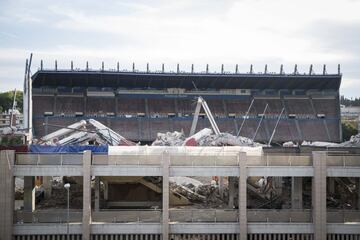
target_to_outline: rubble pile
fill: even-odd
[[[241,136],[237,137],[231,134],[227,133],[220,133],[219,135],[215,135],[215,134],[204,136],[200,138],[198,144],[201,146],[259,146],[261,145],[257,143],[252,141],[251,139],[244,137]]]
[[[156,140],[152,144],[152,146],[181,146],[186,145],[188,146],[193,144],[188,144],[192,139],[195,146],[200,146],[257,146],[261,146],[261,144],[254,142],[250,139],[245,137],[240,136],[238,137],[228,133],[213,134],[212,129],[204,128],[194,135],[186,139],[183,132],[176,132],[158,133]]]
[[[350,140],[342,143],[341,145],[345,147],[360,147],[360,134],[355,135],[351,136]]]
[[[175,132],[158,133],[157,136],[156,140],[152,143],[152,146],[179,146],[183,145],[185,138],[185,136],[183,132],[173,131]]]

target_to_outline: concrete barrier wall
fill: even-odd
[[[161,211],[159,210],[145,210],[141,211],[137,210],[122,210],[120,211],[93,211],[92,214],[92,221],[95,222],[149,222],[160,222],[161,218]]]
[[[41,210],[39,211],[29,212],[19,211],[15,211],[14,218],[14,222],[17,223],[66,223],[67,221],[67,211],[65,210]],[[69,216],[69,222],[81,222],[82,220],[82,211],[75,211],[71,210]]]
[[[330,166],[354,166],[359,167],[360,165],[360,155],[328,155],[327,158],[327,165]]]
[[[82,165],[82,154],[34,154],[28,153],[30,154],[16,154],[16,164],[19,165]]]

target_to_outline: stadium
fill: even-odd
[[[200,73],[191,73],[180,72],[179,67],[177,72],[150,71],[140,72],[135,70],[131,72],[109,71],[102,69],[98,71],[88,70],[45,70],[41,69],[33,75],[33,120],[35,137],[46,135],[52,131],[51,127],[44,129],[43,122],[52,125],[68,125],[84,118],[95,118],[128,139],[146,143],[154,141],[158,132],[179,131],[183,130],[185,134],[189,133],[197,96],[202,96],[207,102],[222,132],[237,134],[244,118],[247,118],[241,130],[241,135],[252,139],[263,115],[264,119],[254,140],[267,143],[283,108],[284,110],[276,132],[273,141],[279,143],[290,141],[300,142],[305,141],[317,141],[342,142],[341,132],[339,94],[339,89],[341,81],[341,74],[315,74],[310,71],[308,74],[299,74],[296,69],[292,74],[278,73],[255,73],[251,72],[243,74],[237,72],[229,73],[212,73],[208,71]],[[200,116],[197,129],[201,129],[210,124],[205,116]],[[264,114],[266,104],[268,106]]]
[[[263,72],[254,73],[252,64],[248,72],[240,72],[237,64],[233,72],[225,72],[223,64],[219,73],[211,72],[207,64],[205,71],[195,72],[193,64],[190,72],[183,72],[178,64],[176,71],[165,72],[164,63],[161,70],[151,70],[148,64],[145,72],[136,70],[134,63],[132,70],[121,70],[118,63],[115,69],[106,70],[103,63],[99,70],[90,69],[87,62],[85,69],[74,68],[72,61],[70,69],[58,69],[56,60],[54,69],[44,69],[42,60],[39,68],[34,74],[30,74],[31,59],[26,65],[24,88],[24,126],[27,142],[26,146],[7,148],[1,151],[0,206],[1,239],[17,239],[170,240],[241,240],[360,239],[360,142],[355,135],[352,141],[343,142],[340,112],[340,88],[342,76],[339,66],[335,73],[328,73],[325,64],[322,73],[315,75],[312,65],[307,73],[299,73],[296,64],[292,73],[285,73],[282,65],[279,72],[269,72],[266,65]],[[23,193],[19,194],[16,187],[20,178],[23,182]]]

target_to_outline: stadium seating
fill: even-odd
[[[58,96],[56,100],[55,115],[65,114],[66,115],[75,115],[75,112],[84,112],[84,98],[82,97],[62,97]]]
[[[86,115],[89,116],[106,116],[107,113],[115,113],[115,98],[107,97],[87,97],[86,108]]]
[[[36,106],[34,107],[33,108],[33,113],[34,117],[39,116],[43,116],[44,114],[44,112],[53,112],[54,110],[54,96],[33,96],[33,106]]]
[[[164,115],[164,117],[166,117],[168,113],[175,113],[175,104],[174,99],[162,98],[152,99],[154,98],[149,98],[148,100],[147,98],[149,113],[150,115],[154,115],[155,114],[160,115]]]
[[[338,111],[336,106],[340,105],[339,104],[338,100],[329,98],[313,98],[312,101],[313,103],[317,114],[325,114],[327,118],[328,117],[335,117],[338,115],[337,112]]]

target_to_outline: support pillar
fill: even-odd
[[[360,209],[360,177],[356,179],[358,180],[357,183],[357,194],[358,192],[357,197],[357,207],[359,211]]]
[[[228,205],[230,209],[234,208],[235,189],[235,177],[228,177],[228,184],[229,194]]]
[[[100,179],[99,177],[95,177],[95,197],[94,201],[95,201],[94,205],[95,211],[99,211],[100,207]]]
[[[105,201],[109,200],[108,199],[108,191],[109,185],[107,181],[103,181],[104,187],[104,194],[103,192],[104,196],[103,196]]]
[[[292,177],[292,181],[291,196],[291,205],[292,209],[302,209],[303,207],[303,200],[302,196],[303,190],[302,177]]]
[[[35,177],[31,176],[24,176],[24,195],[23,199],[24,211],[29,211],[31,212],[35,210]]]
[[[168,151],[164,151],[162,157],[162,209],[162,240],[168,240],[169,238],[169,171],[170,159],[170,155]]]
[[[90,236],[91,216],[91,157],[91,151],[84,151],[83,156],[83,209],[82,230],[82,239],[85,240],[90,240]]]
[[[333,177],[329,177],[328,180],[328,185],[329,183],[328,188],[329,194],[331,195],[335,193],[335,178]]]
[[[52,177],[48,176],[43,176],[43,181],[42,185],[44,189],[45,199],[47,199],[51,198],[52,190]]]
[[[317,152],[313,151],[312,154],[314,170],[314,175],[312,185],[312,201],[313,213],[314,235],[314,239],[319,240],[326,240],[327,235],[327,231],[326,229],[327,225],[326,206],[326,181],[327,173],[326,164],[327,152]]]
[[[12,239],[13,222],[14,202],[14,193],[15,189],[14,182],[13,169],[15,157],[15,151],[12,150],[0,151],[0,210],[1,214],[0,215],[0,239]]]
[[[218,186],[220,198],[223,199],[224,197],[224,178],[223,176],[219,176],[219,181]]]
[[[246,158],[246,153],[242,152],[240,152],[238,156],[239,164],[239,180],[238,187],[239,185],[238,191],[239,189],[238,197],[239,219],[239,227],[240,229],[239,240],[247,240],[247,175],[246,162],[247,156]]]

